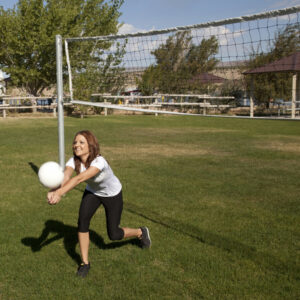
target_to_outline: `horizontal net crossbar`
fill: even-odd
[[[113,105],[109,104],[92,102],[76,100],[73,100],[69,103],[88,106],[93,106],[103,108],[108,108],[120,110],[130,111],[134,111],[147,113],[158,114],[179,115],[191,116],[206,117],[228,118],[234,118],[247,119],[250,117],[246,116],[239,116],[217,115],[204,115],[185,113],[173,112],[167,111],[151,110],[145,109],[131,108],[118,105]],[[258,119],[279,120],[283,120],[300,121],[300,119],[288,119],[284,117],[253,117],[253,119]]]
[[[133,111],[147,113],[161,114],[180,115],[200,116],[199,114],[185,113],[177,112],[165,111],[146,109],[138,108],[122,106],[123,105],[117,105],[101,103],[84,101],[76,100],[72,100],[71,103],[75,104],[92,106],[104,108],[108,108],[112,109],[128,111]]]

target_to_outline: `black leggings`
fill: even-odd
[[[107,232],[110,239],[113,240],[119,240],[123,239],[124,235],[124,231],[119,226],[121,218],[121,214],[123,209],[123,205],[122,190],[118,195],[111,197],[101,197],[94,194],[86,190],[85,189],[82,199],[79,211],[78,226],[78,232],[89,232],[90,221],[97,209],[102,203],[104,205],[106,216]]]

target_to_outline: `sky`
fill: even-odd
[[[211,0],[125,0],[121,9],[122,15],[119,20],[124,24],[120,30],[120,33],[129,33],[141,31],[164,29],[172,27],[190,25],[231,18],[274,10],[300,5],[300,0]],[[0,0],[0,5],[6,9],[11,8],[19,1],[15,0]]]

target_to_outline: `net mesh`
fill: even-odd
[[[211,105],[235,105],[249,100],[252,90],[255,103],[267,105],[275,101],[282,101],[286,103],[292,101],[293,87],[292,82],[294,73],[299,71],[300,32],[299,18],[300,5],[289,9],[209,23],[157,31],[124,35],[66,39],[66,55],[68,64],[70,96],[72,100],[101,101],[108,99],[110,103],[127,105],[131,103],[140,104],[163,102],[170,102],[203,103],[210,102]],[[268,65],[268,69],[260,68]],[[122,95],[131,97],[116,97]]]

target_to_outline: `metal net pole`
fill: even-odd
[[[57,102],[58,114],[58,129],[59,151],[59,163],[62,168],[64,168],[65,163],[64,134],[64,120],[63,99],[63,84],[62,63],[62,38],[60,35],[56,35],[56,52],[57,74],[57,98],[58,104]]]

